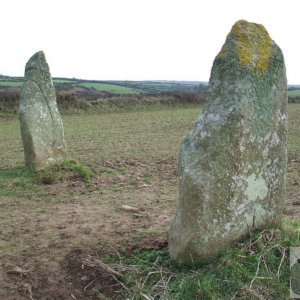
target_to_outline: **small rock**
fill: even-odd
[[[87,281],[89,279],[88,276],[83,276],[82,278],[81,276],[81,281]]]
[[[138,212],[138,208],[127,205],[122,205],[121,208],[123,211],[132,212]]]

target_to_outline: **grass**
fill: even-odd
[[[78,85],[87,88],[91,89],[90,88],[94,89],[98,91],[107,92],[115,94],[138,94],[143,92],[135,89],[122,86],[115,85],[103,83],[94,83],[84,82],[86,83],[81,83]]]
[[[10,169],[0,169],[0,195],[11,196],[19,196],[24,195],[24,193],[29,195],[33,192],[37,192],[41,190],[40,184],[51,184],[66,180],[70,178],[77,179],[88,182],[92,179],[93,173],[92,169],[86,166],[80,164],[74,160],[67,160],[63,162],[55,164],[51,168],[41,171],[35,171],[27,169],[23,167],[19,167]]]
[[[37,184],[37,173],[33,171],[20,167],[15,168],[7,169],[0,169],[0,195],[11,196],[18,196],[26,194],[31,194],[32,192],[36,192],[40,189]]]
[[[117,286],[115,299],[149,299],[195,300],[216,299],[288,299],[290,271],[289,262],[289,248],[299,246],[300,240],[299,234],[300,230],[300,224],[295,221],[285,221],[280,230],[265,230],[261,232],[251,233],[249,237],[229,248],[221,255],[207,264],[178,268],[171,260],[166,250],[159,250],[137,251],[131,257],[122,256],[119,252],[118,256],[109,257],[100,261],[95,260],[93,266],[115,279],[111,284]]]

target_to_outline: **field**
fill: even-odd
[[[298,97],[299,99],[300,95],[300,90],[291,90],[289,91],[288,92],[288,96],[292,98],[294,98]]]
[[[149,93],[151,94],[170,93],[185,93],[206,92],[208,87],[207,82],[191,81],[115,81],[108,81],[86,80],[71,78],[53,78],[54,86],[61,91],[75,90],[73,89],[82,87],[94,91],[116,95],[125,95]],[[16,77],[0,76],[0,93],[2,88],[14,88],[21,87],[23,82],[23,77]],[[288,96],[291,98],[300,98],[300,91],[299,86],[295,85],[296,86],[289,86]]]
[[[107,92],[115,94],[121,94],[119,95],[126,94],[138,94],[143,92],[138,90],[137,90],[123,86],[116,85],[103,83],[92,83],[86,82],[84,83],[79,83],[78,86],[82,86],[89,89],[94,89],[98,91],[105,92]]]
[[[0,87],[21,87],[23,83],[24,82],[18,81],[0,81]]]
[[[72,78],[52,78],[57,91],[64,92],[76,93],[76,88],[84,88],[88,91],[95,91],[110,95],[121,95],[144,94],[151,93],[149,94],[172,93],[186,93],[205,92],[207,89],[207,83],[194,81],[109,81],[87,80]],[[23,77],[17,77],[1,76],[0,74],[0,90],[6,88],[5,93],[7,93],[7,88],[12,88],[21,87],[23,82]]]
[[[93,169],[94,175],[90,182],[85,182],[75,177],[49,185],[38,183],[33,175],[23,168],[23,156],[18,122],[15,117],[0,119],[0,209],[0,299],[10,300],[19,299],[117,299],[120,290],[126,291],[127,286],[119,281],[118,273],[105,264],[97,269],[97,261],[114,255],[121,259],[148,250],[165,251],[167,244],[167,236],[170,223],[174,216],[178,195],[177,158],[181,139],[191,128],[202,110],[198,105],[182,108],[163,108],[159,110],[100,114],[90,115],[86,114],[68,115],[63,116],[65,131],[70,157]],[[300,117],[300,105],[292,104],[289,107],[289,129],[288,199],[285,212],[286,219],[300,219]],[[151,269],[140,285],[144,287],[152,275],[159,274],[161,269]],[[190,296],[186,295],[175,299],[191,300],[196,299],[213,299],[202,297],[200,293]],[[127,299],[158,299],[145,295],[142,290],[137,292],[138,296]],[[134,269],[133,262],[121,272]],[[164,281],[170,280],[176,275],[169,275]],[[266,299],[252,296],[245,299]],[[155,266],[155,258],[151,265]],[[163,298],[169,300],[174,298]]]

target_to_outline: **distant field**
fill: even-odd
[[[118,85],[132,88],[140,90],[147,93],[155,93],[153,94],[161,93],[180,92],[178,93],[185,92],[203,92],[207,90],[207,84],[199,82],[193,81],[112,81],[109,83]]]
[[[138,159],[142,156],[144,160],[153,157],[176,156],[179,149],[179,144],[180,140],[188,131],[201,112],[201,106],[196,105],[189,108],[174,108],[164,109],[157,111],[149,111],[118,113],[97,115],[63,115],[67,142],[71,156],[77,159],[81,162],[92,166],[104,160],[109,160],[118,159],[120,155],[127,158]],[[1,137],[0,144],[0,164],[4,167],[22,165],[23,157],[19,127],[17,119],[12,120],[0,119],[0,133]],[[298,161],[300,157],[299,119],[300,105],[292,104],[289,107],[289,136],[288,151],[291,159]]]
[[[17,81],[0,81],[0,86],[7,87],[18,87],[22,86],[23,82],[21,81],[15,82]]]
[[[115,85],[103,83],[85,82],[77,85],[90,89],[94,89],[98,91],[107,92],[115,94],[138,94],[143,92],[135,89],[122,86]]]
[[[288,91],[288,96],[292,98],[299,97],[300,97],[300,90],[290,90],[292,91]]]
[[[207,89],[207,83],[194,81],[126,81],[109,81],[87,80],[72,78],[59,78],[53,78],[54,85],[60,90],[68,89],[76,87],[83,87],[98,92],[123,95],[126,94],[133,94],[148,93],[152,94],[169,93],[186,93],[205,92]],[[23,77],[18,77],[0,76],[0,87],[20,87],[23,81]]]
[[[17,81],[3,80],[5,81],[0,81],[0,86],[7,87],[18,87],[22,86],[23,82],[24,81]],[[56,84],[66,84],[64,83],[71,84],[78,82],[76,81],[66,80],[54,79],[53,78],[53,82]]]
[[[59,84],[63,84],[67,83],[68,84],[72,84],[78,82],[75,80],[71,80],[57,79],[53,79],[53,82]]]

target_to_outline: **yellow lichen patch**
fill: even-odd
[[[266,72],[269,66],[269,60],[272,53],[272,41],[266,29],[262,25],[248,22],[243,20],[239,21],[233,26],[231,31],[228,36],[228,39],[233,39],[235,48],[239,57],[239,59],[242,65],[247,66],[254,69],[261,78]]]

